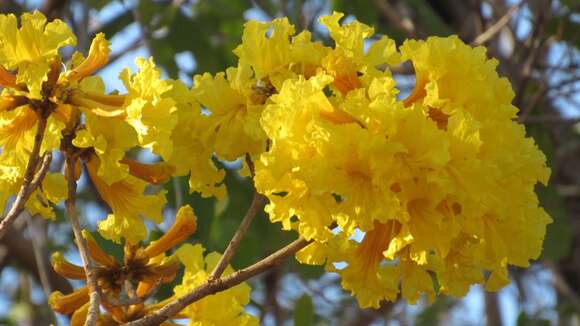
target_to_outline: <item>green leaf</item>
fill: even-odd
[[[442,313],[448,311],[453,305],[453,301],[447,297],[443,296],[439,296],[434,303],[428,306],[417,316],[416,323],[417,326],[424,326],[435,325],[439,323],[439,318]]]
[[[572,238],[571,229],[567,212],[563,201],[554,185],[551,182],[548,187],[538,186],[536,190],[540,201],[540,204],[552,218],[553,222],[547,226],[546,235],[544,241],[544,246],[541,258],[553,259],[556,260],[564,257],[568,255],[571,245]],[[533,137],[539,147],[546,156],[548,166],[553,166],[552,158],[555,156],[555,148],[549,131],[543,126],[539,125],[529,126],[525,126],[529,136]]]
[[[450,35],[455,33],[443,20],[431,6],[428,1],[422,0],[409,0],[409,5],[414,8],[417,14],[417,21],[422,22],[422,25],[428,27],[430,35],[445,36]]]
[[[549,35],[559,35],[562,40],[568,42],[573,46],[580,49],[580,35],[578,32],[580,29],[580,22],[572,18],[572,12],[566,15],[553,17],[548,21],[547,26],[547,30]]]
[[[173,182],[168,182],[165,186],[167,191],[167,201],[170,205],[175,206],[176,190],[180,190],[183,202],[182,205],[190,205],[193,209],[197,217],[197,231],[193,234],[193,238],[196,239],[205,244],[209,242],[211,225],[213,221],[215,205],[216,200],[213,198],[203,198],[197,193],[189,193],[188,175],[181,177],[177,177],[177,182],[179,186],[175,187]],[[174,207],[176,213],[179,207]]]
[[[366,24],[372,25],[372,23],[378,20],[379,16],[379,11],[375,5],[364,1],[335,0],[333,2],[333,9],[337,11],[343,12],[348,15],[349,14],[356,16],[357,20]]]
[[[299,326],[304,326],[313,325],[314,321],[314,312],[311,298],[307,295],[303,295],[296,303],[294,310],[294,325]]]
[[[532,318],[525,313],[526,312],[521,312],[518,317],[517,320],[517,325],[520,326],[548,326],[552,324],[549,320],[538,318],[539,319],[533,318]]]
[[[109,21],[104,24],[95,34],[100,32],[104,33],[107,39],[111,39],[115,35],[129,25],[134,22],[134,18],[133,14],[130,10],[126,10]],[[95,36],[93,34],[91,38]]]
[[[556,260],[567,256],[570,250],[572,238],[571,229],[566,210],[563,203],[554,186],[547,187],[538,189],[537,193],[540,199],[541,206],[545,209],[554,221],[548,225],[546,235],[544,241],[544,246],[542,254],[542,258]]]
[[[88,3],[88,7],[92,9],[96,9],[99,10],[103,8],[111,2],[110,0],[89,0]]]

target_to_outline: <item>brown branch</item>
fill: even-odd
[[[501,312],[499,306],[499,300],[497,292],[488,292],[486,291],[484,295],[485,299],[485,307],[486,321],[486,325],[494,325],[499,326],[503,325],[502,321]]]
[[[154,313],[132,322],[126,323],[125,326],[140,326],[159,325],[173,316],[192,303],[205,297],[228,289],[245,281],[279,264],[287,258],[293,255],[311,242],[300,238],[258,262],[246,268],[237,271],[229,275],[213,281],[207,281],[183,296],[168,304]]]
[[[45,154],[40,170],[35,175],[39,162],[40,157],[39,155],[47,123],[47,118],[39,115],[36,133],[34,139],[34,143],[26,169],[21,187],[12,206],[4,219],[0,223],[0,239],[4,236],[10,225],[12,225],[16,219],[24,209],[24,207],[31,193],[37,188],[44,178],[50,164],[49,164],[52,157],[50,153]],[[46,164],[45,160],[48,160],[48,164]]]
[[[44,15],[50,19],[53,19],[61,16],[59,13],[64,10],[65,7],[67,2],[66,0],[45,0],[42,5],[40,9],[40,10]]]
[[[265,197],[255,191],[251,204],[235,234],[230,241],[224,253],[216,266],[210,276],[210,280],[214,280],[219,278],[230,262],[233,256],[236,252],[251,223],[254,218],[263,207],[266,201]]]
[[[265,274],[263,278],[263,283],[265,287],[265,305],[271,314],[273,321],[273,325],[282,325],[283,321],[283,312],[278,301],[278,294],[280,279],[280,272],[279,268],[273,268]]]
[[[484,32],[478,36],[473,40],[471,44],[475,46],[480,45],[488,41],[494,37],[505,25],[509,23],[510,20],[513,15],[524,3],[524,1],[522,1],[517,4],[511,7],[495,24],[490,27]]]
[[[86,280],[89,291],[90,302],[85,326],[94,326],[97,322],[99,314],[100,298],[98,288],[97,277],[92,260],[88,254],[87,244],[82,235],[81,227],[76,212],[76,196],[77,186],[75,172],[75,168],[78,157],[73,152],[72,143],[72,137],[69,136],[64,139],[65,143],[65,164],[66,176],[68,183],[68,195],[65,204],[68,218],[73,230],[74,235],[81,258],[87,279]]]
[[[406,33],[407,37],[416,38],[420,36],[412,20],[408,17],[404,16],[398,11],[386,0],[376,0],[375,2],[377,7],[378,7],[385,18],[398,29]]]
[[[48,265],[45,259],[46,255],[45,245],[46,241],[46,232],[40,231],[28,212],[24,212],[27,228],[31,239],[30,243],[31,243],[37,267],[40,283],[46,298],[49,298],[52,290],[49,278],[49,270]],[[59,325],[56,314],[52,309],[48,309],[50,313],[51,324],[55,325]]]
[[[266,202],[266,198],[262,195],[254,191],[254,195],[251,204],[234,235],[230,241],[223,255],[209,277],[210,281],[212,281],[219,278],[227,267],[237,250],[251,223],[260,210],[262,210],[264,205]],[[255,167],[250,155],[246,153],[245,159],[252,178],[255,178]]]
[[[531,48],[525,60],[521,69],[521,79],[513,102],[516,107],[520,108],[525,94],[524,93],[528,85],[532,78],[532,71],[536,63],[537,58],[541,48],[544,46],[545,40],[541,39],[544,28],[545,18],[546,14],[541,8],[534,23],[534,29],[530,41],[530,46]],[[529,112],[523,111],[519,114],[525,119],[529,114]],[[549,4],[546,9],[549,10]]]

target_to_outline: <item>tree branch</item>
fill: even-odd
[[[37,188],[44,178],[50,164],[52,157],[50,153],[45,154],[39,170],[35,176],[35,172],[38,166],[40,157],[39,155],[47,123],[47,118],[39,115],[36,133],[34,139],[34,143],[26,169],[21,187],[12,206],[4,219],[0,223],[0,239],[4,236],[10,225],[12,225],[16,219],[24,209],[24,207],[31,193]]]
[[[473,40],[471,44],[475,46],[480,45],[486,42],[492,38],[507,24],[508,24],[512,16],[524,3],[524,1],[522,1],[517,4],[513,6],[493,25],[484,32],[478,36]]]
[[[214,280],[219,278],[230,262],[233,256],[236,252],[251,223],[256,215],[263,207],[266,201],[265,197],[255,191],[251,204],[235,234],[230,241],[224,253],[210,276],[209,280]]]
[[[26,223],[30,238],[35,260],[36,260],[37,270],[40,282],[40,283],[47,299],[51,295],[52,289],[49,278],[48,265],[44,258],[46,255],[45,245],[46,241],[46,228],[44,231],[40,230],[28,212],[24,212]],[[59,323],[55,313],[52,309],[49,309],[50,312],[51,324],[55,325],[59,325]]]
[[[415,26],[413,21],[406,16],[402,14],[398,11],[386,0],[375,0],[376,5],[381,12],[384,17],[396,28],[404,32],[407,36],[412,38],[416,38],[420,36]]]
[[[259,274],[279,264],[284,260],[309,244],[309,241],[300,238],[260,261],[246,268],[237,271],[229,275],[213,281],[208,280],[204,283],[183,296],[168,304],[154,313],[132,322],[126,323],[125,326],[144,326],[159,325],[173,316],[192,303],[205,297],[228,289],[245,281],[250,278]]]
[[[89,255],[86,242],[82,235],[81,228],[76,211],[76,196],[77,186],[75,173],[75,169],[77,158],[73,152],[71,141],[73,137],[69,137],[68,141],[65,145],[65,154],[66,158],[65,163],[66,176],[68,183],[68,196],[65,202],[67,216],[72,227],[87,279],[86,280],[89,291],[90,302],[85,326],[95,326],[97,322],[99,314],[100,299],[97,281],[97,276],[95,272],[93,263]]]

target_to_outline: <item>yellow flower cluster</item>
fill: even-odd
[[[113,326],[133,321],[152,314],[176,298],[172,297],[158,303],[148,304],[147,299],[154,294],[160,285],[170,283],[175,279],[180,263],[185,266],[185,272],[180,284],[174,288],[175,295],[181,295],[203,283],[208,279],[209,274],[221,256],[217,253],[211,253],[205,257],[207,268],[204,262],[203,247],[199,245],[183,244],[174,255],[166,256],[165,252],[181,243],[197,229],[196,218],[191,207],[185,206],[178,211],[175,222],[167,232],[159,239],[151,242],[144,248],[125,242],[123,262],[119,262],[102,249],[89,232],[83,230],[83,236],[87,242],[88,252],[96,264],[95,271],[103,306],[107,312],[99,315],[98,326]],[[250,288],[245,282],[235,287],[198,301],[187,307],[177,315],[176,319],[189,319],[189,325],[258,325],[256,318],[244,313],[244,306],[249,303]],[[71,316],[71,326],[84,325],[87,316],[89,305],[88,287],[84,286],[67,295],[55,290],[51,295],[48,301],[54,311]],[[66,279],[86,280],[86,275],[84,269],[67,261],[59,252],[52,255],[52,264],[55,271]],[[228,266],[226,274],[232,273],[233,269]],[[168,322],[163,325],[175,325]]]
[[[63,70],[59,48],[76,43],[70,29],[59,20],[47,24],[40,12],[22,15],[19,28],[15,15],[0,15],[0,85],[4,88],[0,100],[0,207],[20,186],[40,118],[48,122],[41,151],[65,149],[78,156],[89,178],[111,213],[98,227],[105,238],[134,245],[148,236],[143,217],[160,224],[165,198],[163,190],[151,194],[149,185],[163,183],[173,176],[190,175],[190,189],[206,196],[224,196],[223,171],[218,170],[211,159],[233,160],[248,155],[255,159],[255,187],[271,201],[266,208],[272,222],[281,222],[284,230],[292,229],[313,243],[298,253],[297,258],[306,264],[326,264],[326,269],[341,274],[343,287],[354,294],[362,307],[377,307],[382,300],[396,300],[400,294],[411,303],[424,294],[444,293],[461,297],[471,284],[484,283],[488,290],[496,290],[508,283],[507,265],[525,266],[540,253],[546,224],[551,220],[539,205],[533,189],[537,182],[546,183],[550,175],[543,155],[515,120],[517,109],[511,103],[514,95],[508,81],[496,74],[497,61],[487,59],[484,47],[471,48],[455,37],[408,40],[398,49],[389,37],[373,37],[373,28],[356,21],[341,25],[341,12],[320,18],[334,42],[334,47],[313,41],[308,30],[295,35],[294,27],[284,18],[265,23],[250,20],[245,26],[242,42],[234,51],[240,62],[223,73],[195,75],[192,89],[175,80],[163,80],[152,59],[138,58],[136,74],[127,69],[119,75],[128,93],[107,93],[102,79],[91,75],[108,62],[109,47],[103,34],[96,35],[86,58],[76,52]],[[214,324],[255,322],[239,314],[248,301],[249,289],[240,285],[227,295],[206,298],[189,307],[186,313],[215,315]],[[201,246],[179,250],[177,254],[186,267],[185,284],[175,289],[176,296],[204,282],[218,258],[214,253],[203,259]],[[61,173],[49,174],[27,205],[29,212],[54,217],[50,204],[64,199],[65,180]],[[404,99],[400,99],[390,68],[409,60],[417,73],[415,89]],[[160,160],[150,165],[133,159],[127,153],[136,148],[149,150]],[[214,310],[230,299],[232,311]]]
[[[432,298],[437,292],[459,296],[464,295],[471,284],[484,283],[487,290],[497,290],[508,283],[507,265],[525,266],[540,254],[546,224],[551,220],[539,205],[533,188],[537,182],[547,183],[549,175],[544,156],[515,121],[517,110],[511,103],[513,95],[509,82],[495,73],[496,61],[487,59],[484,47],[471,48],[455,37],[432,37],[424,41],[407,40],[398,51],[392,40],[382,37],[371,43],[372,28],[356,21],[340,25],[341,13],[320,18],[334,42],[333,48],[311,41],[308,31],[294,36],[294,29],[285,18],[268,23],[247,22],[242,42],[235,52],[239,57],[238,71],[252,67],[257,84],[273,93],[262,108],[260,122],[268,140],[268,147],[256,164],[256,188],[270,200],[267,210],[273,222],[281,222],[284,229],[293,229],[315,242],[297,254],[299,261],[310,264],[326,264],[326,269],[341,274],[343,287],[354,294],[362,307],[378,307],[382,300],[396,300],[399,294],[413,304],[424,292]],[[409,96],[401,100],[389,67],[408,59],[416,71],[416,86]]]
[[[93,40],[87,58],[76,51],[69,62],[63,64],[59,49],[77,42],[68,26],[59,20],[48,23],[40,12],[22,15],[19,28],[15,15],[0,15],[0,84],[3,88],[0,103],[0,212],[9,197],[17,192],[22,183],[40,118],[47,121],[40,152],[72,150],[85,167],[92,184],[111,212],[106,219],[99,223],[99,230],[104,237],[120,243],[122,237],[133,244],[148,237],[143,217],[157,223],[162,223],[162,209],[166,201],[164,191],[151,192],[147,190],[149,185],[163,183],[173,176],[191,175],[190,190],[200,192],[205,196],[223,196],[225,189],[220,185],[224,174],[216,168],[211,160],[214,143],[203,140],[203,134],[208,127],[193,91],[179,81],[162,79],[152,59],[139,58],[136,62],[139,71],[133,74],[128,68],[119,75],[127,90],[126,94],[106,93],[103,79],[91,75],[108,62],[109,46],[104,34],[98,34]],[[25,208],[33,215],[39,214],[47,218],[55,218],[52,206],[66,197],[66,182],[62,173],[49,173],[27,203]],[[136,148],[148,150],[157,155],[161,161],[153,164],[139,162],[129,157],[129,151]],[[80,162],[76,168],[78,178],[82,171]]]

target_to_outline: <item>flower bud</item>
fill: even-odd
[[[85,286],[70,294],[65,295],[59,291],[52,292],[49,298],[49,304],[53,310],[59,313],[64,314],[71,314],[82,306],[89,301],[88,288]]]
[[[192,208],[188,205],[187,205],[180,208],[177,214],[175,222],[171,227],[162,237],[155,241],[152,241],[145,250],[146,255],[151,258],[156,256],[170,249],[187,238],[187,237],[195,232],[197,227],[196,218]]]
[[[81,267],[73,264],[67,261],[60,252],[55,252],[51,258],[51,263],[55,272],[64,277],[68,279],[75,279],[82,280],[86,279],[86,275],[84,269]]]
[[[91,234],[87,230],[83,230],[82,233],[83,237],[86,240],[89,254],[95,261],[104,266],[113,267],[117,265],[117,263],[113,257],[109,255],[105,252],[103,250],[95,240]]]
[[[72,81],[81,79],[85,77],[90,75],[100,68],[107,64],[109,57],[110,50],[109,48],[109,44],[105,37],[104,33],[98,33],[93,40],[90,47],[88,57],[78,66],[69,72],[68,79]]]

